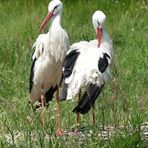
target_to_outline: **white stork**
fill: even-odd
[[[58,124],[57,135],[61,135],[62,134],[60,122],[60,116],[59,95],[59,86],[62,76],[62,68],[64,60],[66,53],[69,48],[69,41],[68,36],[64,29],[61,26],[61,17],[63,6],[61,1],[59,0],[53,0],[49,3],[48,8],[48,13],[41,25],[39,31],[41,31],[41,30],[50,19],[51,23],[49,30],[50,31],[45,34],[41,34],[36,40],[36,41],[33,46],[35,50],[32,57],[32,62],[30,78],[30,102],[33,103],[36,101],[43,102],[41,103],[48,107],[48,102],[52,100],[53,95],[55,91],[57,91],[56,96],[57,105],[58,119]],[[44,127],[44,119],[42,119],[43,125]],[[45,98],[45,103],[44,100],[44,96]]]
[[[113,51],[112,42],[108,34],[105,30],[104,27],[106,18],[105,14],[101,11],[96,11],[93,15],[92,19],[93,25],[97,34],[97,39],[89,42],[85,41],[80,41],[82,42],[75,43],[71,46],[69,51],[67,53],[64,63],[63,72],[64,82],[63,93],[61,99],[62,100],[70,100],[74,98],[79,92],[79,97],[80,101],[78,101],[78,105],[74,108],[73,112],[77,113],[77,124],[78,122],[79,115],[78,113],[84,114],[86,113],[93,107],[96,100],[103,88],[109,77],[109,72],[110,66],[113,60]],[[82,97],[81,97],[80,93],[80,89],[84,89],[84,93]],[[93,122],[95,122],[95,117],[93,113]]]

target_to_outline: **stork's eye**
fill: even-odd
[[[99,20],[98,22],[97,20],[98,26],[100,26]]]
[[[57,4],[54,8],[54,10],[57,9],[58,5]]]

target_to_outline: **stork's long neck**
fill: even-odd
[[[104,28],[103,27],[102,34],[101,43],[106,42],[106,43],[110,43],[111,40],[108,34]]]
[[[102,30],[102,35],[101,42],[100,46],[102,46],[104,51],[108,54],[112,56],[113,55],[112,46],[112,42],[111,38],[110,38],[108,33],[107,33],[105,29]]]
[[[57,27],[61,27],[61,13],[60,13],[55,16],[53,18],[51,22],[51,28],[55,27],[53,28]]]

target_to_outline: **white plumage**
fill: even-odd
[[[65,83],[68,84],[67,98],[66,98],[67,100],[71,99],[79,92],[80,88],[83,88],[88,89],[90,83],[95,84],[96,84],[99,86],[100,86],[105,82],[108,80],[109,70],[109,65],[103,73],[100,72],[98,68],[98,62],[99,58],[103,58],[104,48],[104,47],[102,44],[99,49],[94,47],[88,48],[80,48],[80,49],[76,51],[80,53],[80,54],[76,62],[72,73],[69,77],[65,79]],[[110,64],[110,58],[107,58]],[[109,53],[108,55],[110,55]]]
[[[94,104],[95,101],[102,90],[102,89],[104,85],[107,81],[109,77],[109,74],[110,66],[113,60],[113,51],[112,42],[107,32],[105,31],[104,26],[106,18],[105,14],[101,11],[96,11],[93,16],[92,18],[94,27],[97,33],[97,40],[93,40],[89,42],[85,41],[80,41],[82,42],[75,43],[71,46],[69,51],[67,53],[66,59],[65,59],[63,71],[64,75],[65,90],[63,93],[61,100],[65,100],[64,99],[68,100],[72,99],[77,95],[81,88],[85,91],[78,105],[73,111],[75,112],[79,112],[83,114],[87,113]],[[71,62],[71,65],[69,66],[68,62]]]
[[[66,53],[69,48],[69,41],[68,36],[64,29],[61,26],[61,16],[63,7],[61,1],[59,0],[52,0],[49,4],[48,9],[48,13],[41,26],[39,30],[40,31],[48,21],[49,20],[51,20],[51,23],[50,28],[48,33],[39,35],[39,36],[33,46],[35,50],[32,57],[33,63],[32,63],[30,79],[30,93],[31,103],[33,103],[36,101],[42,101],[45,95],[45,105],[49,106],[48,105],[48,102],[51,101],[54,93],[57,89],[57,94],[56,98],[58,106],[58,130],[56,134],[61,135],[60,119],[59,100],[58,92],[59,90],[59,85],[62,78],[62,67],[64,59],[66,55]]]
[[[58,13],[54,15],[51,21],[51,25],[48,33],[39,35],[39,36],[33,46],[35,49],[35,51],[32,57],[33,62],[35,60],[34,66],[32,71],[34,74],[32,80],[32,86],[30,91],[31,101],[32,102],[40,100],[40,98],[41,94],[45,94],[51,87],[55,88],[60,83],[62,74],[62,70],[61,72],[63,62],[67,51],[69,49],[69,45],[68,36],[61,26],[60,23],[62,8],[62,3],[58,0],[53,0],[49,5],[49,12],[51,12],[55,11],[54,8],[59,9]]]

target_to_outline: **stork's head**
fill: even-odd
[[[49,20],[51,20],[58,15],[62,13],[63,6],[61,1],[59,0],[53,0],[49,3],[48,8],[48,13],[44,20],[43,21],[39,29],[39,33],[45,25]]]
[[[101,11],[97,11],[93,14],[92,19],[92,21],[95,29],[97,33],[98,45],[99,48],[100,46],[102,34],[102,30],[105,24],[106,18],[105,14]]]

